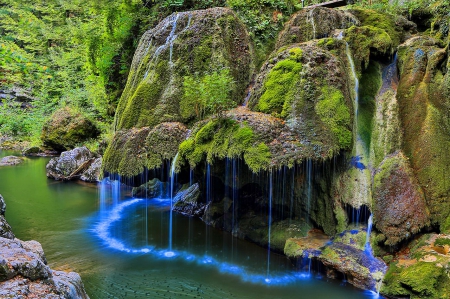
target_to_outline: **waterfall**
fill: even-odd
[[[273,177],[272,170],[270,170],[269,175],[269,204],[268,223],[268,247],[267,266],[267,275],[266,282],[270,282],[269,276],[270,272],[270,256],[271,236],[271,231],[272,213],[272,209],[273,189]]]
[[[308,18],[311,23],[313,30],[313,39],[316,39],[316,28],[314,18],[313,11],[315,10],[314,9],[310,10],[310,11],[308,15]]]
[[[307,170],[306,174],[307,178],[307,188],[306,192],[307,200],[307,220],[309,217],[311,208],[312,190],[312,161],[311,159],[307,159],[306,162],[306,166]]]
[[[373,222],[373,218],[371,214],[368,220],[368,223],[366,237],[365,249],[366,253],[372,255],[372,252],[370,242],[370,236],[372,228]]]
[[[177,153],[174,158],[170,169],[170,208],[169,229],[169,251],[164,254],[168,257],[170,257],[174,255],[174,254],[172,250],[172,240],[173,220],[173,203],[175,183],[175,178],[176,174],[175,172],[176,168],[176,164],[178,157],[178,153]]]

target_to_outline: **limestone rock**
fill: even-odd
[[[170,186],[169,183],[162,182],[158,179],[155,178],[138,187],[134,187],[132,190],[132,195],[133,197],[137,197],[152,198],[160,196],[165,197],[170,196],[170,189],[169,191]]]
[[[448,173],[450,173],[450,157],[448,150],[450,143],[450,119],[447,114],[450,106],[450,74],[448,70],[450,63],[446,49],[441,46],[439,42],[429,37],[416,36],[410,39],[400,46],[398,51],[400,79],[397,92],[397,99],[399,107],[400,122],[403,133],[403,145],[402,149],[405,155],[409,160],[413,171],[426,197],[432,223],[440,226],[441,231],[445,232],[450,231],[450,184],[448,184]]]
[[[23,160],[21,158],[14,156],[5,156],[7,157],[3,157],[0,161],[0,166],[11,166],[21,164]]]
[[[285,26],[283,30],[279,35],[275,46],[277,49],[296,43],[300,43],[319,38],[331,37],[335,29],[345,29],[355,25],[359,25],[360,23],[356,17],[347,11],[321,7],[303,9],[292,16]]]
[[[87,170],[83,172],[80,178],[80,180],[88,182],[99,182],[100,180],[102,164],[102,158],[96,158],[91,164]]]
[[[385,244],[390,246],[398,244],[402,240],[407,239],[416,234],[424,227],[429,225],[429,213],[426,204],[424,195],[414,176],[412,171],[405,157],[400,151],[389,156],[381,163],[374,176],[373,195],[374,208],[373,206],[374,224],[378,230],[384,234],[386,238]]]
[[[116,129],[129,129],[134,126],[138,128],[148,126],[152,128],[156,125],[163,122],[186,121],[196,117],[194,107],[190,107],[188,113],[181,115],[180,102],[184,94],[183,80],[185,75],[192,75],[203,76],[212,72],[228,68],[235,84],[231,91],[232,98],[238,104],[244,97],[245,90],[252,72],[252,51],[248,34],[244,26],[231,9],[218,7],[209,9],[186,12],[175,13],[161,21],[156,27],[144,33],[136,50],[127,83],[117,108],[116,119]]]
[[[93,122],[79,113],[68,107],[58,109],[44,125],[41,135],[41,139],[45,147],[47,147],[59,151],[63,151],[72,149],[79,144],[91,138],[94,138],[98,136],[100,132],[96,127]]]
[[[95,158],[94,154],[85,147],[79,147],[81,148],[76,148],[70,151],[63,152],[60,157],[52,158],[46,166],[47,173],[47,177],[52,178],[56,180],[68,180],[80,177],[82,173],[84,173],[93,162],[94,162]]]

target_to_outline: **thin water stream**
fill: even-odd
[[[276,278],[269,283],[264,283],[267,273],[267,250],[248,242],[235,238],[230,234],[212,228],[206,229],[205,224],[199,220],[174,213],[172,221],[173,229],[172,241],[173,257],[165,257],[169,235],[170,198],[151,199],[131,198],[129,188],[114,182],[99,185],[74,182],[59,182],[47,179],[44,172],[48,158],[29,158],[20,166],[0,168],[0,191],[7,203],[6,217],[18,238],[25,240],[34,239],[42,244],[50,265],[53,269],[72,270],[80,273],[90,298],[279,298],[345,298],[371,298],[374,294],[360,291],[349,286],[343,287],[339,282],[296,271],[288,259],[281,255],[270,253],[270,276]],[[0,150],[0,157],[11,153]]]

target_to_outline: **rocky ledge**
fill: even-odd
[[[90,299],[84,290],[84,286],[79,275],[74,272],[67,273],[62,271],[55,271],[49,268],[41,244],[36,241],[22,241],[14,237],[10,227],[4,217],[6,206],[2,196],[0,194],[0,298],[33,298],[54,299],[59,298],[82,299]]]

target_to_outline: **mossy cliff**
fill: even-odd
[[[450,185],[449,181],[450,165],[450,156],[448,150],[450,146],[450,120],[449,116],[450,102],[450,76],[448,72],[449,63],[448,50],[441,47],[440,43],[429,37],[415,37],[402,44],[399,48],[399,62],[400,78],[397,97],[399,105],[401,125],[403,130],[404,141],[403,146],[405,154],[410,160],[413,170],[424,192],[431,215],[432,224],[439,225],[441,231],[450,231]]]
[[[195,119],[194,110],[189,114],[182,116],[180,109],[180,102],[183,98],[184,93],[183,80],[185,76],[192,75],[201,77],[207,74],[224,69],[228,69],[235,83],[230,96],[237,104],[241,102],[252,72],[252,50],[247,32],[244,26],[230,9],[224,8],[213,8],[205,10],[175,13],[165,19],[154,28],[146,32],[141,39],[135,54],[126,86],[118,105],[115,120],[116,129],[127,129],[134,127],[154,126],[162,122],[178,121],[185,122]]]

